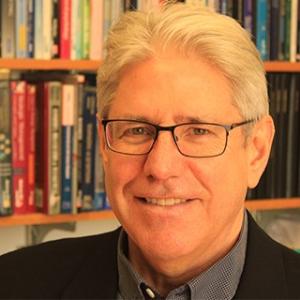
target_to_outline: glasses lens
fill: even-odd
[[[148,153],[152,146],[156,133],[156,128],[149,124],[141,122],[133,121],[125,121],[119,120],[117,121],[112,121],[107,124],[106,130],[106,134],[108,145],[114,151],[126,154],[143,154]]]
[[[177,145],[181,153],[188,156],[201,157],[206,157],[215,156],[219,155],[223,153],[226,145],[227,135],[226,129],[222,126],[209,124],[186,124],[176,127],[176,128],[174,133],[177,141]]]

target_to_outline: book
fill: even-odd
[[[71,4],[71,0],[59,0],[59,57],[62,59],[70,59],[71,55]]]
[[[11,127],[11,114],[10,93],[9,80],[0,80],[0,120],[1,118],[0,127],[0,216],[12,214],[12,150]]]
[[[245,0],[243,10],[244,10],[243,15],[243,27],[247,30],[251,37],[253,34],[253,1],[251,0]]]
[[[15,56],[15,1],[13,0],[7,0],[5,1],[1,1],[1,10],[0,8],[1,16],[1,56],[4,58],[14,58]]]
[[[257,0],[256,5],[256,45],[260,53],[262,60],[268,60],[269,57],[268,52],[268,35],[267,31],[268,17],[268,1],[266,0]]]
[[[298,36],[297,28],[298,24],[298,0],[291,0],[291,8],[290,12],[291,16],[290,25],[290,47],[289,58],[291,62],[296,62],[297,48],[297,39],[300,39],[300,36]]]
[[[25,142],[27,137],[25,120],[26,114],[25,108],[26,108],[26,81],[12,81],[10,82],[12,113],[12,120],[11,124],[12,130],[12,161],[13,183],[12,189],[13,195],[13,210],[15,214],[21,214],[26,213],[26,189],[28,192],[28,186],[26,186],[26,175],[27,171],[26,164],[26,147]]]
[[[95,154],[96,127],[96,108],[97,104],[96,91],[96,87],[92,86],[84,86],[83,105],[82,110],[83,108],[82,116],[83,114],[83,133],[81,161],[82,165],[81,169],[82,175],[81,183],[82,197],[82,205],[81,210],[86,211],[93,210],[94,201],[95,183],[94,175],[95,173],[95,166],[94,162]]]
[[[103,26],[98,26],[99,23],[102,24],[104,23],[104,1],[102,0],[91,0],[91,19],[90,23],[91,27],[90,37],[90,41],[89,58],[92,60],[99,60],[102,58],[103,54]]]
[[[280,1],[278,0],[272,0],[270,5],[270,28],[269,32],[270,36],[270,58],[271,60],[275,60],[279,59],[279,38],[280,18],[279,11]]]
[[[83,59],[87,59],[89,58],[90,38],[90,20],[91,14],[90,5],[90,1],[88,0],[80,0],[83,1],[82,6],[82,28],[81,26],[82,33],[81,38],[82,36],[82,57]],[[102,28],[102,23],[101,26]]]
[[[34,56],[34,12],[34,1],[36,0],[27,0],[27,55],[29,58],[33,58]]]
[[[52,49],[53,51],[52,44],[52,17],[53,9],[52,0],[43,0],[42,11],[42,26],[39,30],[43,31],[42,32],[42,44],[40,45],[42,49],[41,50],[41,54],[43,59],[51,59],[52,57]]]
[[[25,176],[26,184],[25,196],[26,208],[26,212],[31,213],[36,211],[35,198],[35,166],[36,156],[35,152],[36,140],[35,134],[36,130],[36,86],[32,84],[26,84],[26,96],[25,119],[26,137],[25,141],[26,157],[26,178]]]
[[[41,30],[43,22],[43,1],[41,0],[35,0],[34,3],[34,52],[34,58],[37,59],[43,59],[43,49],[42,51],[43,45],[43,31]]]
[[[71,84],[63,83],[62,88],[62,102],[61,135],[62,133],[61,142],[61,155],[62,159],[61,176],[61,213],[72,213],[72,168],[73,146],[74,122],[75,94],[75,85]]]
[[[51,214],[51,215],[60,213],[61,195],[60,168],[61,146],[60,148],[61,134],[61,83],[57,81],[52,81],[40,81],[37,85],[37,108],[36,149],[36,203],[37,209],[47,214]]]
[[[58,58],[59,56],[59,7],[58,0],[52,0],[52,18],[51,23],[52,21],[51,28],[52,36],[51,40],[51,44],[52,48],[51,53],[52,58]]]
[[[16,12],[15,16],[16,44],[16,57],[19,58],[24,58],[28,57],[27,50],[28,45],[27,38],[27,28],[28,30],[27,23],[27,0],[16,0],[15,5]]]

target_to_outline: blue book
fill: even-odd
[[[93,210],[94,208],[95,179],[95,164],[94,160],[95,156],[96,125],[96,107],[97,103],[96,96],[96,87],[92,86],[85,86],[83,93],[83,130],[82,153],[82,158],[81,162],[82,166],[81,170],[82,176],[81,188],[82,190],[82,205],[81,210],[86,211]]]
[[[268,50],[268,34],[267,30],[268,20],[268,1],[266,0],[257,0],[256,9],[256,45],[260,53],[262,60],[267,60],[269,59]]]
[[[106,197],[104,183],[104,172],[103,168],[102,161],[99,150],[99,138],[96,138],[95,153],[95,160],[94,158],[95,164],[95,176],[94,174],[95,182],[94,198],[93,205],[93,209],[96,210],[100,210],[104,208],[105,206],[105,199]]]
[[[61,147],[62,151],[61,155],[62,159],[61,178],[61,213],[72,213],[72,165],[73,143],[74,121],[75,96],[76,88],[75,84],[63,84],[62,89],[62,115],[61,134],[62,132]]]

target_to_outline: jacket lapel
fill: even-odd
[[[248,225],[248,236],[246,258],[244,269],[235,297],[235,299],[282,299],[287,298],[286,280],[285,279],[283,259],[280,246],[262,231],[248,212],[249,227]]]
[[[117,250],[118,238],[120,230],[117,230],[112,233],[108,234],[96,241],[95,246],[91,252],[79,268],[77,274],[76,273],[66,288],[61,298],[64,299],[116,299],[118,287],[117,258]]]

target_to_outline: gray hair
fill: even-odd
[[[181,3],[162,6],[162,8],[146,12],[126,12],[110,31],[105,48],[106,56],[98,71],[98,111],[101,118],[107,117],[110,105],[114,98],[122,74],[127,67],[145,60],[170,49],[175,49],[180,54],[188,57],[189,53],[205,59],[210,63],[218,67],[231,84],[233,101],[244,119],[257,119],[268,114],[269,107],[268,102],[267,88],[264,67],[259,54],[248,33],[232,18],[212,11],[205,7],[201,8]]]

